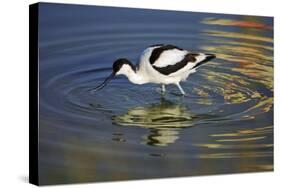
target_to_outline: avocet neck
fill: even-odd
[[[128,79],[131,82],[135,84],[143,84],[148,83],[148,79],[147,78],[143,72],[144,71],[138,70],[134,65],[130,64],[132,65],[127,64],[123,64],[121,68],[115,73],[118,75],[125,75]]]
[[[142,72],[143,71],[136,70],[138,71],[134,71],[133,70],[129,71],[126,75],[128,77],[129,81],[135,84],[143,84],[148,83],[148,81],[145,76]]]

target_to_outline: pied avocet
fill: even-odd
[[[182,95],[185,95],[185,91],[181,88],[180,82],[186,80],[190,74],[195,72],[197,68],[216,57],[214,54],[196,53],[188,51],[172,45],[156,44],[145,49],[140,58],[139,65],[140,66],[136,66],[128,60],[124,58],[117,59],[113,64],[113,71],[110,76],[106,78],[104,82],[95,88],[94,87],[93,91],[97,91],[103,88],[114,76],[119,75],[125,75],[129,80],[131,82],[135,84],[139,84],[154,83],[162,85],[162,93],[165,93],[165,85],[171,84],[175,84],[179,89]]]

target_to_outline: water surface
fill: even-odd
[[[66,183],[167,177],[229,173],[265,171],[273,171],[273,18],[264,17],[148,10],[119,8],[49,4],[40,4],[39,28],[40,122],[39,177],[42,184]],[[131,84],[125,77],[119,76],[100,92],[92,93],[88,90],[103,81],[111,72],[111,67],[114,60],[124,56],[136,64],[141,53],[146,47],[158,43],[173,44],[188,50],[216,54],[217,58],[201,68],[186,81],[182,85],[188,96],[180,97],[174,94],[180,92],[174,85],[167,86],[168,93],[162,98],[157,89],[159,85],[149,84],[140,86]]]

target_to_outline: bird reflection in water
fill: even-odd
[[[149,129],[149,134],[142,137],[143,142],[142,143],[153,146],[168,146],[168,145],[176,142],[180,137],[180,131],[185,128],[193,127],[194,118],[198,120],[199,116],[193,113],[187,108],[186,104],[172,102],[163,98],[162,98],[160,102],[158,103],[145,106],[138,106],[130,109],[124,114],[117,116],[112,117],[114,123],[123,126],[135,126],[144,128]]]

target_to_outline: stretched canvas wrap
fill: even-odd
[[[273,18],[269,17],[143,9],[44,3],[30,5],[30,182],[37,185],[61,184],[174,177],[237,173],[268,171],[273,171]]]

